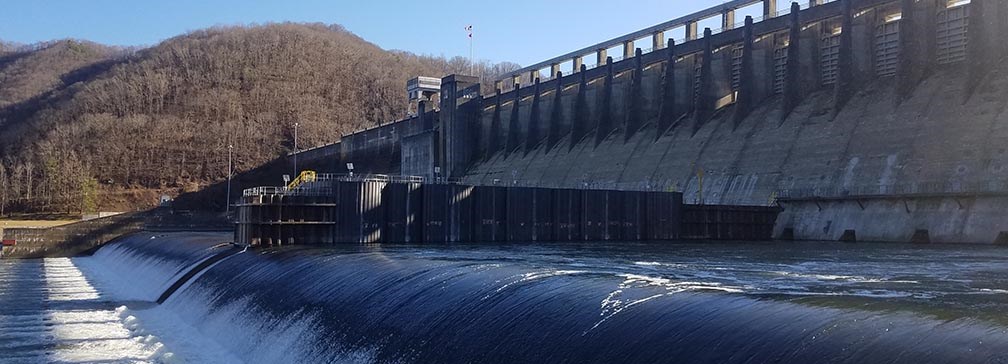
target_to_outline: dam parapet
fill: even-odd
[[[647,190],[566,189],[501,185],[469,185],[451,181],[428,181],[420,177],[321,175],[317,181],[291,189],[279,187],[247,189],[238,210],[235,242],[252,246],[315,245],[346,243],[430,243],[612,241],[669,241],[684,238],[742,240],[769,240],[779,210],[771,207],[687,206],[682,203],[682,193]]]

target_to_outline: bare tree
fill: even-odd
[[[239,172],[255,168],[293,149],[291,124],[299,123],[299,145],[303,148],[335,142],[341,135],[402,117],[407,103],[404,87],[406,80],[419,75],[436,76],[469,72],[469,59],[458,57],[449,59],[383,50],[335,25],[283,23],[260,26],[217,27],[183,34],[146,50],[122,50],[81,41],[59,41],[41,45],[12,64],[0,64],[0,146],[11,192],[31,208],[68,211],[67,206],[81,207],[76,198],[90,178],[99,178],[99,189],[106,192],[176,189],[204,186],[222,180],[227,161],[224,140],[233,139],[235,168]],[[499,73],[517,69],[517,65],[480,62],[475,67],[487,87]]]

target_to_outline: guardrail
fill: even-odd
[[[375,182],[398,183],[451,184],[457,184],[499,186],[591,190],[647,191],[660,192],[679,192],[677,182],[671,180],[657,181],[622,182],[600,181],[581,181],[574,184],[558,183],[548,183],[536,180],[495,179],[488,182],[481,179],[465,178],[453,178],[392,175],[375,174],[361,175],[339,174],[318,174],[316,181],[303,184],[296,188],[290,188],[275,186],[266,186],[250,188],[243,190],[243,196],[285,195],[300,196],[326,196],[332,191],[325,182]]]
[[[514,187],[527,187],[561,189],[599,190],[638,191],[669,192],[679,192],[676,182],[670,180],[664,181],[615,182],[605,181],[581,181],[574,184],[560,183],[550,183],[534,180],[522,180],[496,179],[489,182],[472,179],[464,179],[452,180],[447,183],[459,183],[471,185],[505,186]]]
[[[250,188],[243,190],[243,196],[282,195],[315,196],[325,195],[329,193],[329,190],[323,182],[375,182],[398,183],[423,183],[428,182],[426,178],[421,176],[410,176],[375,174],[356,175],[348,174],[317,174],[314,181],[304,183],[295,188],[291,188],[279,186],[263,186]]]
[[[496,81],[504,82],[513,77],[523,75],[550,67],[554,64],[563,64],[576,57],[585,57],[601,49],[610,49],[619,45],[626,40],[639,40],[653,35],[657,32],[663,32],[678,29],[690,23],[715,17],[721,12],[728,9],[737,10],[759,2],[747,0],[736,0],[722,4],[670,21],[634,32],[605,42],[598,43],[592,46],[528,66],[506,74],[507,78],[501,78]],[[770,14],[752,16],[754,23],[789,15],[792,11],[790,4]],[[712,35],[735,29],[745,27],[745,21],[733,23],[731,27],[711,28]],[[701,33],[694,37],[674,38],[676,45],[703,38]],[[813,3],[807,1],[799,3],[799,10],[805,10],[811,8]],[[839,0],[819,0],[817,6],[821,6]],[[654,48],[642,49],[642,54],[653,52]],[[624,60],[624,57],[613,57],[613,63]],[[522,84],[521,87],[527,87],[535,82],[530,79],[528,84]],[[514,89],[513,85],[508,85],[504,88],[509,91]],[[595,68],[601,65],[588,66],[588,69]],[[575,69],[570,73],[575,74],[580,71]]]
[[[761,0],[733,0],[690,14],[675,19],[606,41],[544,61],[523,68],[508,74],[510,76],[525,74],[530,72],[548,67],[555,63],[562,63],[570,60],[574,57],[581,57],[585,55],[593,53],[600,49],[608,49],[619,45],[628,40],[635,40],[650,36],[657,32],[678,28],[689,23],[720,15],[726,10],[742,8],[760,1]]]

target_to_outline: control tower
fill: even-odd
[[[438,103],[441,86],[441,78],[420,76],[407,81],[406,89],[409,99],[409,104],[406,115],[411,116],[417,113],[419,101],[427,101],[427,109],[430,110]]]

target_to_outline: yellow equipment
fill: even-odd
[[[304,183],[315,182],[317,178],[317,172],[310,170],[306,170],[301,172],[298,176],[287,185],[287,189],[290,190],[295,189]]]

